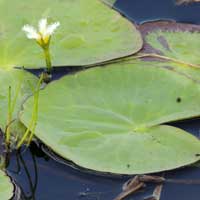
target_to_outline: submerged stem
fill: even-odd
[[[6,143],[8,146],[10,142],[11,132],[10,134],[11,130],[10,132],[10,126],[9,126],[11,122],[12,118],[12,112],[11,97],[11,86],[9,86],[8,91],[8,109],[7,122],[8,126],[6,130]]]

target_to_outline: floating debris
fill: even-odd
[[[192,3],[196,3],[200,2],[200,0],[177,0],[176,2],[178,5]]]

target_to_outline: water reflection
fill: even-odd
[[[18,200],[16,199],[23,200],[36,200],[35,194],[37,189],[38,179],[38,171],[36,158],[34,153],[30,153],[31,157],[31,162],[33,166],[33,169],[28,168],[30,167],[26,160],[24,159],[24,155],[28,149],[24,148],[21,149],[17,151],[12,154],[10,159],[11,159],[13,159],[13,156],[15,156],[15,163],[13,163],[12,164],[12,160],[9,161],[11,161],[11,163],[8,167],[9,171],[9,174],[13,177],[19,176],[23,175],[23,182],[27,183],[26,184],[26,188],[25,189],[23,185],[20,184],[22,183],[17,181],[19,180],[14,180],[16,183],[20,188],[20,198],[18,194],[14,196],[17,196],[13,199]],[[14,168],[13,166],[10,166],[14,164]]]
[[[47,156],[42,150],[39,143],[32,143],[30,148],[21,150],[17,152],[15,152],[11,155],[10,164],[8,168],[9,174],[13,177],[17,184],[21,187],[24,200],[52,200],[56,199],[61,200],[65,200],[67,195],[69,200],[80,200],[111,199],[115,197],[119,192],[121,188],[121,184],[126,181],[126,179],[108,178],[90,174],[80,172],[68,166],[65,166],[56,162]]]

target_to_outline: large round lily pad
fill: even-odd
[[[14,187],[10,179],[5,173],[6,172],[4,172],[0,170],[0,199],[3,200],[10,200],[12,198],[14,191]]]
[[[95,68],[73,75],[67,76],[47,86],[45,90],[41,91],[39,102],[39,115],[35,135],[58,154],[63,157],[70,160],[83,167],[98,171],[125,174],[141,174],[173,169],[193,163],[199,160],[200,146],[199,140],[185,131],[169,126],[161,125],[162,123],[182,119],[188,118],[200,115],[200,85],[194,81],[186,77],[167,69],[165,63],[136,61],[130,64],[125,62],[120,64],[115,64],[102,68]],[[24,105],[24,110],[21,117],[22,122],[26,125],[30,123],[33,100],[31,97]]]
[[[77,1],[67,0],[62,1],[60,0],[42,0],[8,0],[4,1],[0,1],[0,66],[24,66],[28,68],[38,68],[46,66],[42,50],[35,41],[28,40],[22,30],[23,25],[28,24],[33,25],[37,27],[38,21],[42,18],[47,17],[51,23],[52,22],[59,21],[61,25],[52,38],[51,43],[52,63],[54,66],[79,65],[85,65],[103,62],[132,54],[140,50],[142,46],[142,39],[140,34],[133,24],[124,18],[118,13],[107,6],[99,0],[75,0]]]

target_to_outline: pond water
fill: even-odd
[[[41,149],[40,144],[32,143],[31,147],[26,150],[21,149],[21,152],[14,152],[11,156],[11,161],[9,167],[8,166],[9,173],[19,185],[21,187],[24,194],[24,199],[37,200],[111,200],[120,193],[122,185],[128,178],[126,177],[104,177],[79,171],[68,166],[56,162],[44,153]],[[176,20],[180,22],[199,23],[200,21],[200,4],[196,4],[177,6],[175,5],[173,0],[118,0],[115,6],[118,9],[129,18],[139,23],[150,20],[165,19],[169,19]],[[200,195],[199,185],[189,184],[166,183],[163,190],[161,200],[198,200]],[[195,180],[200,179],[200,169],[195,167],[188,167],[188,168],[172,171],[165,174],[166,178],[177,179]],[[200,119],[196,119],[185,122],[174,123],[173,125],[184,129],[195,135],[199,136],[200,124]],[[133,196],[131,196],[126,200],[141,200],[146,196],[150,195],[154,189],[153,185],[148,185],[144,192],[140,192]],[[56,79],[70,71],[70,68],[59,72],[55,72],[54,79]]]
[[[200,4],[195,4],[183,5],[179,6],[175,5],[175,0],[165,0],[161,1],[157,0],[118,0],[115,6],[130,19],[135,21],[138,23],[140,23],[151,20],[166,19],[175,20],[179,22],[193,23],[198,24],[200,23],[200,14],[199,12],[200,8]]]

